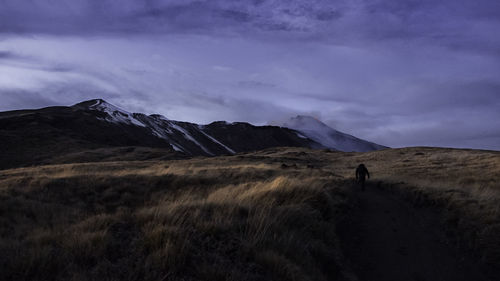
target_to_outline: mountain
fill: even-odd
[[[291,118],[281,126],[299,131],[303,136],[313,140],[322,145],[328,148],[343,151],[348,151],[365,152],[389,148],[384,146],[360,139],[348,134],[336,130],[328,126],[317,119],[309,116],[298,115],[298,116]]]
[[[50,160],[77,153],[85,154],[84,159],[105,159],[106,150],[120,151],[118,153],[134,153],[137,157],[148,158],[137,147],[155,148],[155,155],[162,151],[171,158],[181,157],[227,155],[243,152],[254,151],[272,147],[286,146],[299,147],[323,147],[311,139],[299,136],[295,130],[273,126],[254,126],[244,122],[229,123],[221,121],[203,125],[172,120],[156,114],[150,115],[128,112],[101,99],[95,99],[68,106],[49,107],[40,109],[0,112],[0,168],[6,168],[53,162]],[[130,147],[126,149],[116,150],[121,147]]]

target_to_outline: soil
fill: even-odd
[[[353,271],[361,281],[418,281],[435,280],[444,281],[451,280],[456,281],[465,280],[469,281],[498,280],[486,277],[486,269],[477,260],[446,243],[442,222],[438,213],[429,207],[416,207],[396,194],[378,188],[374,186],[368,186],[364,192],[358,187],[353,187],[352,198],[352,209],[348,217],[339,227],[339,233],[344,253]]]

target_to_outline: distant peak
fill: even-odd
[[[318,119],[314,117],[305,115],[298,115],[296,116],[291,118],[284,122],[283,126],[295,129],[301,128],[302,129],[324,127],[328,127],[328,126]]]
[[[103,119],[113,123],[119,123],[132,124],[137,126],[146,127],[146,126],[140,119],[147,115],[131,113],[109,103],[102,99],[93,99],[91,100],[85,101],[77,104],[72,107],[74,108],[93,111],[98,111],[108,114]]]
[[[110,104],[105,101],[106,100],[100,99],[93,99],[85,101],[73,105],[73,107],[86,108],[90,108],[103,104]]]
[[[357,138],[353,136],[336,130],[330,127],[315,117],[303,115],[298,115],[287,120],[282,126],[298,131],[302,135],[309,138],[326,147],[337,150],[346,151],[358,151],[362,152],[367,151],[371,151],[385,148],[386,147]]]

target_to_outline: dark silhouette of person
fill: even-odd
[[[369,180],[370,176],[368,170],[364,164],[361,164],[357,167],[356,172],[356,180],[361,184],[362,190],[365,190],[365,177],[367,176]]]

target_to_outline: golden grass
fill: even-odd
[[[335,214],[344,202],[344,198],[335,198],[332,192],[343,193],[343,180],[327,171],[306,169],[281,169],[282,160],[270,157],[265,161],[241,156],[175,161],[144,161],[67,164],[5,170],[0,172],[0,253],[0,279],[5,280],[277,280],[324,280],[341,278],[344,274],[335,234]]]
[[[417,148],[394,149],[367,153],[347,153],[296,148],[279,148],[241,155],[164,161],[129,161],[51,165],[0,171],[0,280],[347,280],[350,273],[343,263],[334,227],[344,209],[356,166],[364,162],[372,175],[371,182],[400,193],[418,205],[433,205],[441,210],[451,234],[458,244],[477,250],[484,261],[492,263],[500,259],[500,187],[497,182],[500,171],[500,153],[487,151]]]
[[[462,248],[472,249],[479,255],[483,262],[499,266],[500,260],[500,152],[490,151],[451,149],[416,147],[410,148],[388,150],[366,153],[339,154],[331,159],[334,163],[332,168],[345,177],[349,177],[357,163],[365,163],[370,171],[374,182],[380,182],[382,187],[390,188],[406,197],[417,205],[429,205],[437,207],[441,212],[445,220],[448,233],[453,243]]]

